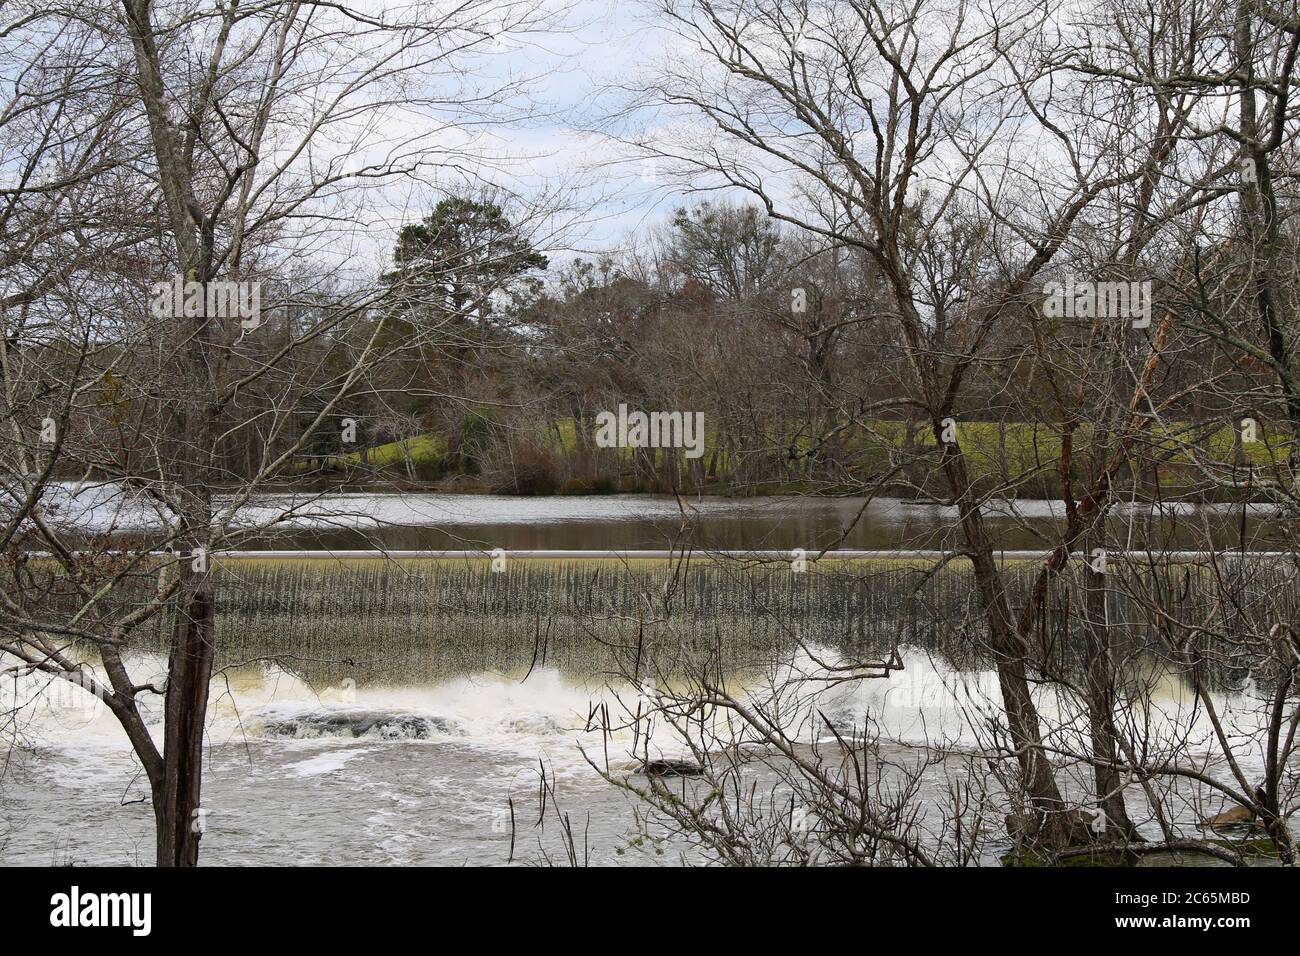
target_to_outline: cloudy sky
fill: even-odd
[[[655,128],[656,115],[644,112],[610,121],[627,97],[621,88],[662,58],[675,40],[656,26],[650,10],[642,0],[545,0],[545,29],[511,32],[468,61],[483,83],[521,81],[521,92],[509,102],[510,119],[503,124],[473,132],[471,149],[481,157],[473,173],[518,192],[524,199],[557,208],[557,213],[536,224],[540,243],[554,251],[556,259],[618,247],[660,225],[669,213],[688,198],[632,149],[619,143],[616,133]],[[388,189],[377,212],[378,231],[371,241],[390,246],[394,227],[422,215],[458,177],[453,173]],[[392,140],[401,137],[396,128],[389,128]],[[378,251],[373,245],[366,258]]]

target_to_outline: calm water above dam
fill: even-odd
[[[658,550],[690,543],[696,550],[891,549],[948,550],[962,546],[955,507],[897,499],[786,497],[743,498],[616,495],[535,497],[430,493],[331,492],[260,495],[233,514],[218,516],[230,529],[241,529],[239,549],[346,550],[378,548],[397,550]],[[1281,547],[1287,530],[1272,508],[1264,505],[1120,504],[1110,511],[1104,544],[1111,549],[1227,549],[1268,550]],[[110,483],[59,485],[46,501],[47,516],[72,531],[129,534],[165,527],[170,518]],[[1050,500],[988,501],[983,508],[995,546],[1008,550],[1032,550],[1052,546],[1065,522],[1062,504]],[[219,512],[229,504],[218,494],[215,504]]]
[[[358,493],[323,497],[317,500],[279,498],[263,506],[297,502],[302,515],[282,531],[253,540],[248,547],[305,549],[518,549],[603,550],[663,549],[688,540],[698,549],[745,550],[808,548],[943,550],[960,546],[956,508],[894,499],[780,497],[739,499],[712,497],[679,500],[671,497],[618,495],[527,498],[471,495]],[[1269,509],[1253,506],[1118,506],[1108,524],[1109,547],[1200,548],[1210,541],[1217,547],[1271,548],[1281,539]],[[1041,549],[1064,522],[1060,503],[1033,500],[1020,502],[990,502],[985,508],[995,542],[1004,549]]]

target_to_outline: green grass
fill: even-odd
[[[378,468],[404,465],[408,460],[414,465],[435,465],[443,461],[448,452],[447,442],[438,435],[425,434],[368,448],[365,455],[365,462],[368,466]],[[332,455],[324,460],[325,467],[343,470],[354,468],[362,464],[363,458],[360,452]]]
[[[1038,474],[1054,481],[1062,442],[1055,429],[1040,423],[957,422],[957,437],[973,477],[1021,477]],[[1184,423],[1175,423],[1148,431],[1134,449],[1142,456],[1158,455],[1165,470],[1161,478],[1172,490],[1185,482],[1169,472],[1189,469],[1198,455],[1220,466],[1230,466],[1234,458],[1234,431],[1225,424],[1207,435],[1203,426],[1198,429]],[[842,455],[855,462],[864,475],[883,471],[907,441],[904,422],[875,420],[868,427],[840,435]],[[373,468],[430,467],[449,465],[447,441],[437,435],[425,434],[368,448],[364,465]],[[1244,462],[1261,468],[1286,462],[1291,435],[1261,422],[1256,441],[1240,445]],[[556,421],[551,428],[534,428],[523,435],[563,457],[576,454],[579,447],[574,420],[567,418]],[[725,484],[734,471],[732,457],[719,443],[719,429],[706,427],[701,462],[706,467],[716,459],[717,472]],[[1084,423],[1074,432],[1075,475],[1085,481],[1084,469],[1093,435],[1093,426]],[[811,436],[790,437],[774,429],[764,438],[771,448],[805,451],[813,445]],[[322,461],[326,468],[348,471],[363,465],[362,454],[355,452],[328,456]],[[917,451],[934,448],[936,439],[927,424],[914,429],[913,441]],[[775,479],[760,484],[766,494],[799,489],[798,484]],[[635,448],[604,449],[622,462],[631,461]]]
[[[1046,424],[1030,422],[956,422],[957,439],[975,471],[997,469],[1004,460],[1012,474],[1038,467],[1055,467],[1062,446],[1058,431]],[[1225,425],[1206,437],[1192,435],[1187,423],[1175,423],[1148,433],[1143,442],[1170,456],[1174,463],[1190,464],[1192,456],[1179,446],[1193,441],[1218,462],[1230,462],[1233,456],[1234,430]],[[847,452],[886,452],[890,445],[900,450],[905,442],[906,424],[900,421],[874,420],[868,428],[845,436],[841,442]],[[1260,424],[1256,441],[1241,446],[1246,461],[1261,465],[1286,459],[1289,434]],[[558,421],[550,439],[558,430],[561,452],[576,451],[575,424],[571,418]],[[932,429],[926,423],[915,429],[913,440],[918,448],[934,448],[936,441]],[[1074,431],[1075,453],[1085,452],[1092,439],[1093,427],[1085,424]],[[718,446],[718,429],[707,427],[706,419],[704,460],[708,460]],[[774,445],[782,448],[791,443],[788,436],[774,433],[766,437]],[[797,450],[806,450],[812,446],[812,437],[804,435],[792,441]],[[725,449],[719,452],[720,467],[727,465]],[[627,457],[632,449],[616,449]]]

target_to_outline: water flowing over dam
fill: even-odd
[[[502,814],[535,800],[539,765],[592,820],[588,837],[603,862],[677,862],[689,847],[649,842],[628,827],[633,818],[626,795],[608,788],[591,767],[635,775],[644,759],[687,760],[691,752],[672,727],[659,727],[650,742],[595,729],[592,712],[631,710],[645,690],[632,674],[661,687],[693,681],[703,667],[740,692],[761,698],[766,688],[814,671],[813,661],[871,661],[902,647],[907,666],[887,679],[826,688],[783,715],[789,732],[812,748],[827,741],[828,725],[850,734],[868,723],[882,731],[888,751],[906,763],[914,747],[944,742],[956,755],[981,743],[971,732],[997,693],[969,567],[955,561],[936,574],[927,561],[825,559],[796,574],[787,560],[693,556],[690,560],[513,558],[497,572],[488,556],[410,559],[263,556],[224,559],[217,565],[219,674],[213,681],[207,802],[213,810],[204,850],[214,862],[505,862],[511,844]],[[131,846],[147,846],[150,815],[120,731],[103,707],[64,697],[31,711],[20,734],[34,749],[19,753],[6,783],[7,857],[27,862],[131,862]],[[1107,603],[1118,647],[1143,661],[1141,693],[1156,724],[1183,734],[1195,706],[1184,676],[1143,640],[1143,611],[1126,596],[1117,576],[1145,573],[1119,566]],[[56,834],[30,822],[17,828],[24,807],[51,794],[77,808],[77,831],[62,859]],[[1065,673],[1082,668],[1078,608],[1049,608],[1051,654]],[[1159,572],[1171,614],[1203,614],[1207,609],[1186,582],[1205,570],[1172,565]],[[1247,668],[1224,666],[1207,673],[1227,711],[1257,693]],[[1275,598],[1285,574],[1276,561],[1261,558],[1247,565],[1246,601]],[[556,832],[529,823],[517,852],[559,852]],[[1012,604],[1024,601],[1038,562],[1008,561]],[[28,697],[52,692],[27,677],[6,692]],[[133,664],[163,670],[161,631],[156,650]],[[1045,692],[1039,706],[1052,722],[1059,702]],[[310,823],[295,808],[311,806]]]

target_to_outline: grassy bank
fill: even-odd
[[[634,449],[593,449],[577,439],[575,422],[565,419],[546,428],[515,435],[532,477],[527,488],[503,490],[544,494],[667,491],[677,485],[698,493],[738,495],[845,493],[879,479],[898,461],[906,462],[903,476],[889,490],[910,495],[919,487],[942,496],[944,483],[936,471],[935,438],[927,426],[909,430],[903,422],[881,420],[841,436],[835,480],[815,474],[785,474],[766,478],[740,460],[745,454],[762,457],[759,451],[740,452],[714,429],[706,428],[703,453],[694,470],[678,466],[673,482],[661,476],[662,463],[637,462]],[[1140,494],[1231,501],[1251,498],[1250,468],[1265,473],[1286,461],[1291,436],[1261,424],[1254,442],[1239,443],[1228,425],[1213,430],[1181,424],[1156,429],[1142,437],[1138,459]],[[966,456],[972,477],[980,486],[1001,488],[1014,497],[1057,497],[1060,493],[1058,466],[1062,443],[1057,431],[1037,423],[965,422],[956,424],[957,439]],[[494,490],[494,478],[475,475],[440,436],[423,435],[315,460],[315,466],[331,474],[355,478],[369,474],[427,481],[440,489],[476,492]],[[752,440],[770,460],[767,472],[790,471],[788,463],[811,449],[810,440],[773,433]],[[1087,423],[1074,432],[1074,481],[1089,481],[1089,448],[1095,432]],[[1211,465],[1220,481],[1208,483],[1199,466]],[[742,480],[739,476],[756,472],[760,475]]]

